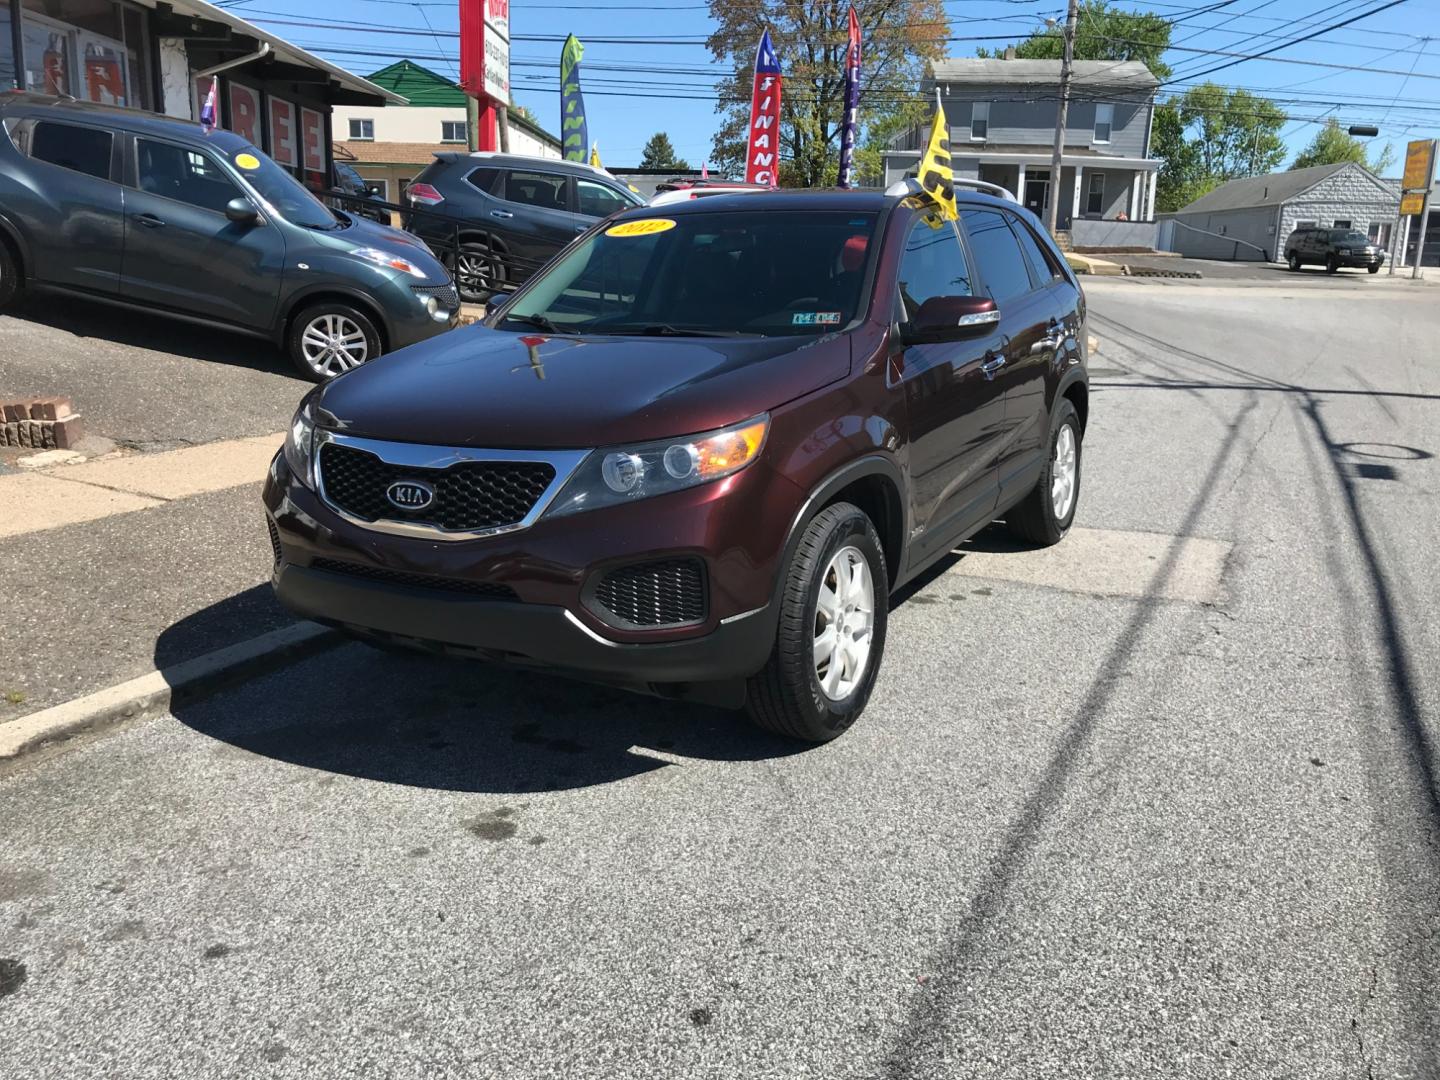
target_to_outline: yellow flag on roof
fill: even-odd
[[[590,157],[590,165],[596,168],[603,168],[598,150],[598,142],[593,144]]]
[[[958,210],[954,190],[954,177],[948,135],[948,128],[943,108],[940,104],[937,96],[937,106],[929,145],[919,167],[918,178],[922,189],[927,192],[940,208],[943,217],[949,220],[958,219]]]

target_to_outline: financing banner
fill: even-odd
[[[757,49],[745,176],[747,182],[777,186],[779,161],[778,149],[780,129],[782,78],[777,58],[767,30],[763,34]]]
[[[839,168],[838,186],[842,188],[851,187],[854,149],[857,136],[862,54],[862,44],[860,27],[855,9],[852,5],[849,10],[849,38],[846,56],[845,79],[845,111],[841,134],[841,152]]]
[[[561,78],[561,105],[562,115],[561,128],[562,150],[565,160],[584,162],[590,145],[583,98],[580,85],[580,67],[584,51],[582,43],[572,34],[567,37],[562,50],[560,74]]]

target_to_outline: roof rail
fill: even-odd
[[[1002,186],[972,178],[962,177],[953,177],[952,186],[970,188],[993,194],[1018,205],[1019,201],[1014,194]],[[917,178],[909,177],[891,184],[884,193],[890,197],[904,197],[912,195],[926,194]]]

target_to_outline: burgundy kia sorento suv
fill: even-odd
[[[315,389],[302,403],[264,489],[278,597],[295,612],[381,644],[538,667],[677,698],[746,708],[761,726],[798,739],[821,742],[841,734],[864,710],[882,665],[890,595],[998,517],[1028,542],[1055,544],[1075,518],[1088,405],[1084,293],[1032,214],[1007,200],[962,189],[956,222],[911,186],[888,193],[823,191],[725,196],[624,212],[594,226],[480,324],[381,358]]]

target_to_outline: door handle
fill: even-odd
[[[514,217],[514,213],[501,210],[490,210],[490,216],[499,219],[509,219]]]
[[[1003,355],[992,355],[992,357],[981,364],[981,371],[987,378],[991,378],[995,373],[1007,363],[1006,357]]]
[[[163,227],[167,224],[162,219],[150,214],[136,215],[135,220],[141,225],[150,228],[158,228]]]
[[[1064,342],[1063,334],[1056,334],[1040,339],[1032,345],[1030,351],[1033,356],[1049,352],[1058,352]]]

